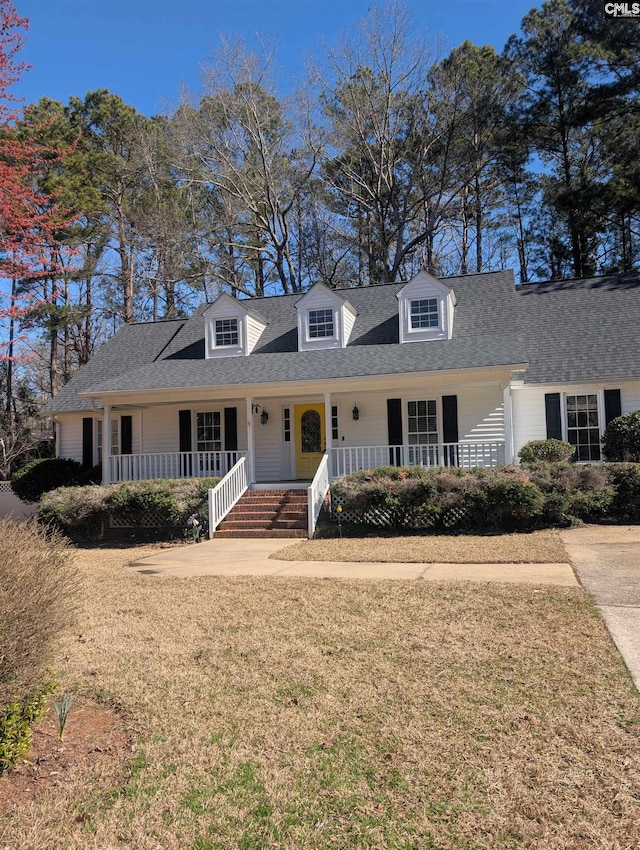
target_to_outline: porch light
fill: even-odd
[[[256,403],[252,404],[253,413],[256,414],[260,411],[260,421],[262,425],[266,425],[269,419],[269,415],[264,407]]]
[[[352,416],[354,422],[359,420],[360,413],[356,403],[353,408],[352,412]]]

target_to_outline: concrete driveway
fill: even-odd
[[[608,628],[632,676],[636,686],[640,691],[640,526],[587,526],[561,531],[561,537],[580,582],[595,601],[602,613]]]

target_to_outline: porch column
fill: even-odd
[[[329,478],[331,481],[333,477],[332,458],[332,421],[331,394],[325,391],[324,396],[325,418],[325,432],[326,450],[328,453],[328,470]]]
[[[511,465],[514,461],[513,432],[512,409],[510,381],[502,384],[503,392],[504,428],[505,436],[505,465]]]
[[[248,465],[247,471],[249,483],[255,483],[255,462],[254,439],[253,398],[246,398],[247,435]]]
[[[103,404],[102,433],[102,479],[104,484],[111,483],[111,468],[110,464],[111,456],[111,405]]]

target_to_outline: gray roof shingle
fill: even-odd
[[[110,392],[300,381],[471,368],[496,367],[530,363],[525,378],[531,383],[640,377],[638,330],[640,323],[640,283],[636,275],[515,286],[512,272],[496,272],[445,279],[457,297],[452,340],[398,344],[398,305],[396,295],[404,283],[349,289],[348,298],[358,316],[347,348],[298,352],[296,304],[300,294],[251,300],[252,309],[268,323],[253,353],[248,357],[204,359],[204,304],[187,320],[125,326],[99,350],[93,358],[47,406],[46,412],[90,410],[90,402],[78,396],[80,392]]]

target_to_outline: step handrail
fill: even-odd
[[[330,487],[329,464],[329,454],[325,452],[318,467],[312,482],[307,491],[308,499],[308,539],[313,538],[318,519],[327,493]]]
[[[209,538],[212,539],[218,526],[248,489],[249,483],[247,471],[246,457],[242,456],[214,488],[210,489],[208,493],[209,533]]]

